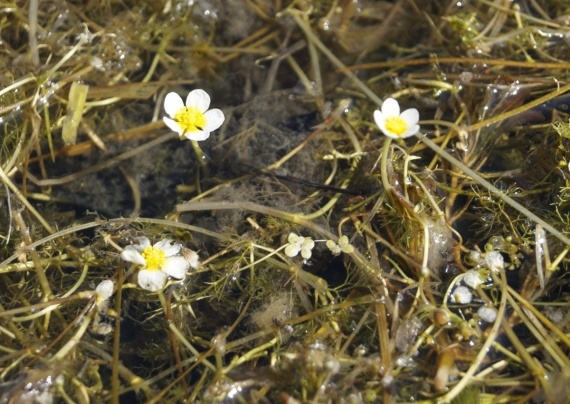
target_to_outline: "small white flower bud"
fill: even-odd
[[[467,304],[471,302],[473,296],[471,292],[468,288],[463,286],[460,286],[456,288],[455,289],[451,295],[451,301],[454,303],[463,304]]]
[[[483,284],[485,280],[477,270],[471,270],[467,272],[466,272],[463,277],[462,279],[465,284],[473,289],[476,289],[479,285]]]
[[[477,313],[480,319],[488,323],[492,323],[496,320],[497,314],[497,312],[495,308],[486,306],[482,306],[478,309]]]
[[[502,255],[497,251],[491,251],[485,254],[484,262],[488,269],[494,272],[498,272],[504,269],[504,259]]]

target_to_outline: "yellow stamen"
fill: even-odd
[[[204,115],[198,108],[194,106],[188,107],[183,107],[180,111],[175,114],[174,119],[180,126],[183,129],[184,133],[193,132],[203,130],[206,124],[206,119]]]
[[[385,118],[385,126],[388,131],[397,135],[402,136],[408,129],[408,123],[404,119],[399,116],[393,116]]]
[[[153,270],[158,270],[162,266],[166,259],[164,251],[160,249],[154,248],[151,246],[145,248],[141,254],[146,262],[146,269]]]

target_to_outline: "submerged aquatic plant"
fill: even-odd
[[[136,244],[128,245],[121,254],[121,258],[138,266],[137,280],[140,287],[153,292],[163,289],[169,276],[175,279],[180,280],[184,279],[186,272],[191,266],[197,269],[197,262],[188,261],[184,256],[179,254],[181,250],[182,246],[167,239],[158,242],[151,246],[150,241],[147,237],[139,237]]]
[[[30,2],[29,10],[18,6],[1,11],[10,19],[1,36],[11,50],[1,62],[11,74],[0,77],[3,138],[0,150],[0,229],[2,288],[0,295],[0,346],[4,353],[0,398],[6,402],[29,401],[34,390],[58,401],[271,402],[381,402],[530,401],[565,402],[570,371],[566,289],[570,240],[551,228],[569,234],[570,144],[562,126],[554,129],[546,122],[548,109],[568,110],[568,48],[562,3],[540,11],[541,2],[460,2],[427,0],[408,10],[403,2],[271,2],[239,0],[138,5],[96,1],[81,10],[64,0],[66,19],[51,2]],[[175,89],[197,82],[224,95],[224,112],[209,109],[211,99],[203,90],[167,95],[163,106],[154,104],[166,82]],[[207,147],[208,159],[186,159],[190,146],[202,157],[198,144],[223,125],[216,147]],[[185,280],[199,255],[184,244],[199,248],[205,263],[189,287],[165,287]],[[104,214],[110,220],[79,221],[82,209],[67,215],[69,203]],[[543,125],[521,126],[514,109],[546,119]],[[121,256],[132,264],[126,280],[116,252],[132,241]],[[376,105],[374,119],[386,138],[371,136],[369,123]],[[346,67],[341,61],[353,61],[355,48],[363,65]],[[420,133],[427,132],[416,142],[391,141]],[[253,174],[234,169],[241,164],[257,167]],[[541,233],[533,210],[547,221]],[[77,144],[63,147],[70,129]],[[402,113],[398,101],[417,106]],[[506,201],[513,195],[527,210]],[[155,110],[152,123],[141,110]],[[72,95],[82,82],[83,98]],[[162,136],[165,124],[175,132]],[[169,142],[178,136],[191,142]],[[422,56],[427,48],[437,56]]]
[[[417,109],[413,108],[408,109],[400,113],[400,107],[398,101],[392,98],[387,98],[382,105],[381,110],[374,110],[374,119],[376,124],[383,133],[387,136],[394,139],[409,137],[419,132],[420,128],[418,124],[419,118],[419,113]]]
[[[210,96],[203,90],[197,89],[190,92],[187,97],[185,105],[182,99],[177,93],[173,92],[167,94],[164,101],[164,108],[166,112],[170,117],[163,117],[164,123],[172,130],[178,133],[181,139],[184,137],[190,140],[200,141],[205,140],[209,137],[211,132],[219,128],[223,123],[225,119],[223,112],[219,109],[208,109],[210,105]]]

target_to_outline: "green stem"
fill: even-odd
[[[201,185],[200,183],[201,173],[207,177],[208,175],[208,169],[205,160],[205,155],[201,148],[196,140],[190,140],[197,160],[198,165],[198,169],[196,172],[196,185],[197,193],[201,195]]]
[[[381,164],[380,169],[381,173],[382,185],[383,185],[385,194],[388,194],[391,188],[389,180],[388,181],[387,164],[388,157],[390,150],[390,146],[393,139],[386,137],[384,141],[383,147],[381,153]]]

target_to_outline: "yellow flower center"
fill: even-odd
[[[385,126],[388,131],[397,135],[401,136],[407,131],[408,127],[408,123],[404,119],[399,116],[393,116],[385,118]]]
[[[194,106],[184,107],[175,114],[174,119],[180,126],[183,129],[184,133],[193,132],[201,130],[205,127],[206,123],[206,119],[204,115],[198,108]]]
[[[162,266],[166,259],[164,250],[159,249],[151,247],[153,246],[149,246],[145,248],[141,254],[144,259],[145,259],[146,263],[146,269],[153,270],[159,270],[161,266]]]

